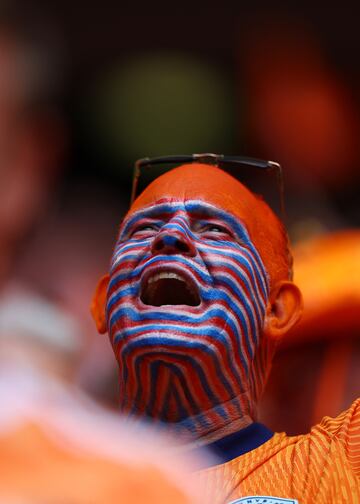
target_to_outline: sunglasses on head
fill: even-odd
[[[203,154],[181,155],[166,156],[151,158],[144,158],[136,161],[134,168],[130,206],[138,195],[139,180],[143,171],[149,168],[162,165],[170,165],[168,169],[172,169],[177,165],[186,164],[195,162],[217,166],[221,168],[225,171],[231,170],[231,174],[236,176],[241,180],[241,168],[249,168],[264,172],[273,172],[276,177],[278,189],[281,217],[285,220],[284,187],[282,168],[279,163],[272,161],[261,160],[253,158],[240,156],[227,156],[208,153]]]

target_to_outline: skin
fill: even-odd
[[[131,415],[148,417],[197,439],[212,441],[246,426],[256,419],[256,405],[267,377],[276,341],[295,324],[301,313],[302,305],[300,292],[289,279],[291,267],[286,236],[280,223],[268,207],[237,181],[219,169],[205,165],[185,165],[164,175],[152,183],[135,202],[122,224],[112,259],[110,271],[100,282],[91,308],[100,332],[108,332],[120,368],[121,409]],[[191,291],[183,291],[184,282],[164,280],[164,290],[155,281],[158,272],[180,275]],[[148,280],[155,277],[153,288]]]

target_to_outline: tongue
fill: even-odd
[[[142,294],[141,299],[144,304],[156,306],[169,305],[185,305],[194,306],[198,305],[200,301],[196,295],[190,291],[185,282],[177,279],[168,278],[166,279],[160,279],[152,283],[147,285]]]

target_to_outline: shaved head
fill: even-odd
[[[149,185],[135,201],[128,212],[128,216],[141,209],[164,201],[175,201],[202,200],[228,212],[238,219],[246,228],[263,261],[269,277],[270,285],[274,286],[277,282],[291,278],[292,270],[292,259],[289,250],[287,234],[281,222],[269,207],[260,197],[255,195],[236,179],[217,167],[199,163],[193,163],[178,167],[159,177]]]

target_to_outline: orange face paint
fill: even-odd
[[[251,239],[262,258],[268,274],[271,286],[276,285],[278,281],[290,278],[291,258],[288,248],[288,241],[286,233],[280,221],[264,201],[259,197],[250,192],[246,187],[233,177],[217,167],[198,163],[193,163],[178,167],[159,177],[149,185],[135,201],[129,211],[128,215],[142,208],[165,201],[175,201],[202,200],[230,213],[241,221],[247,229]]]

